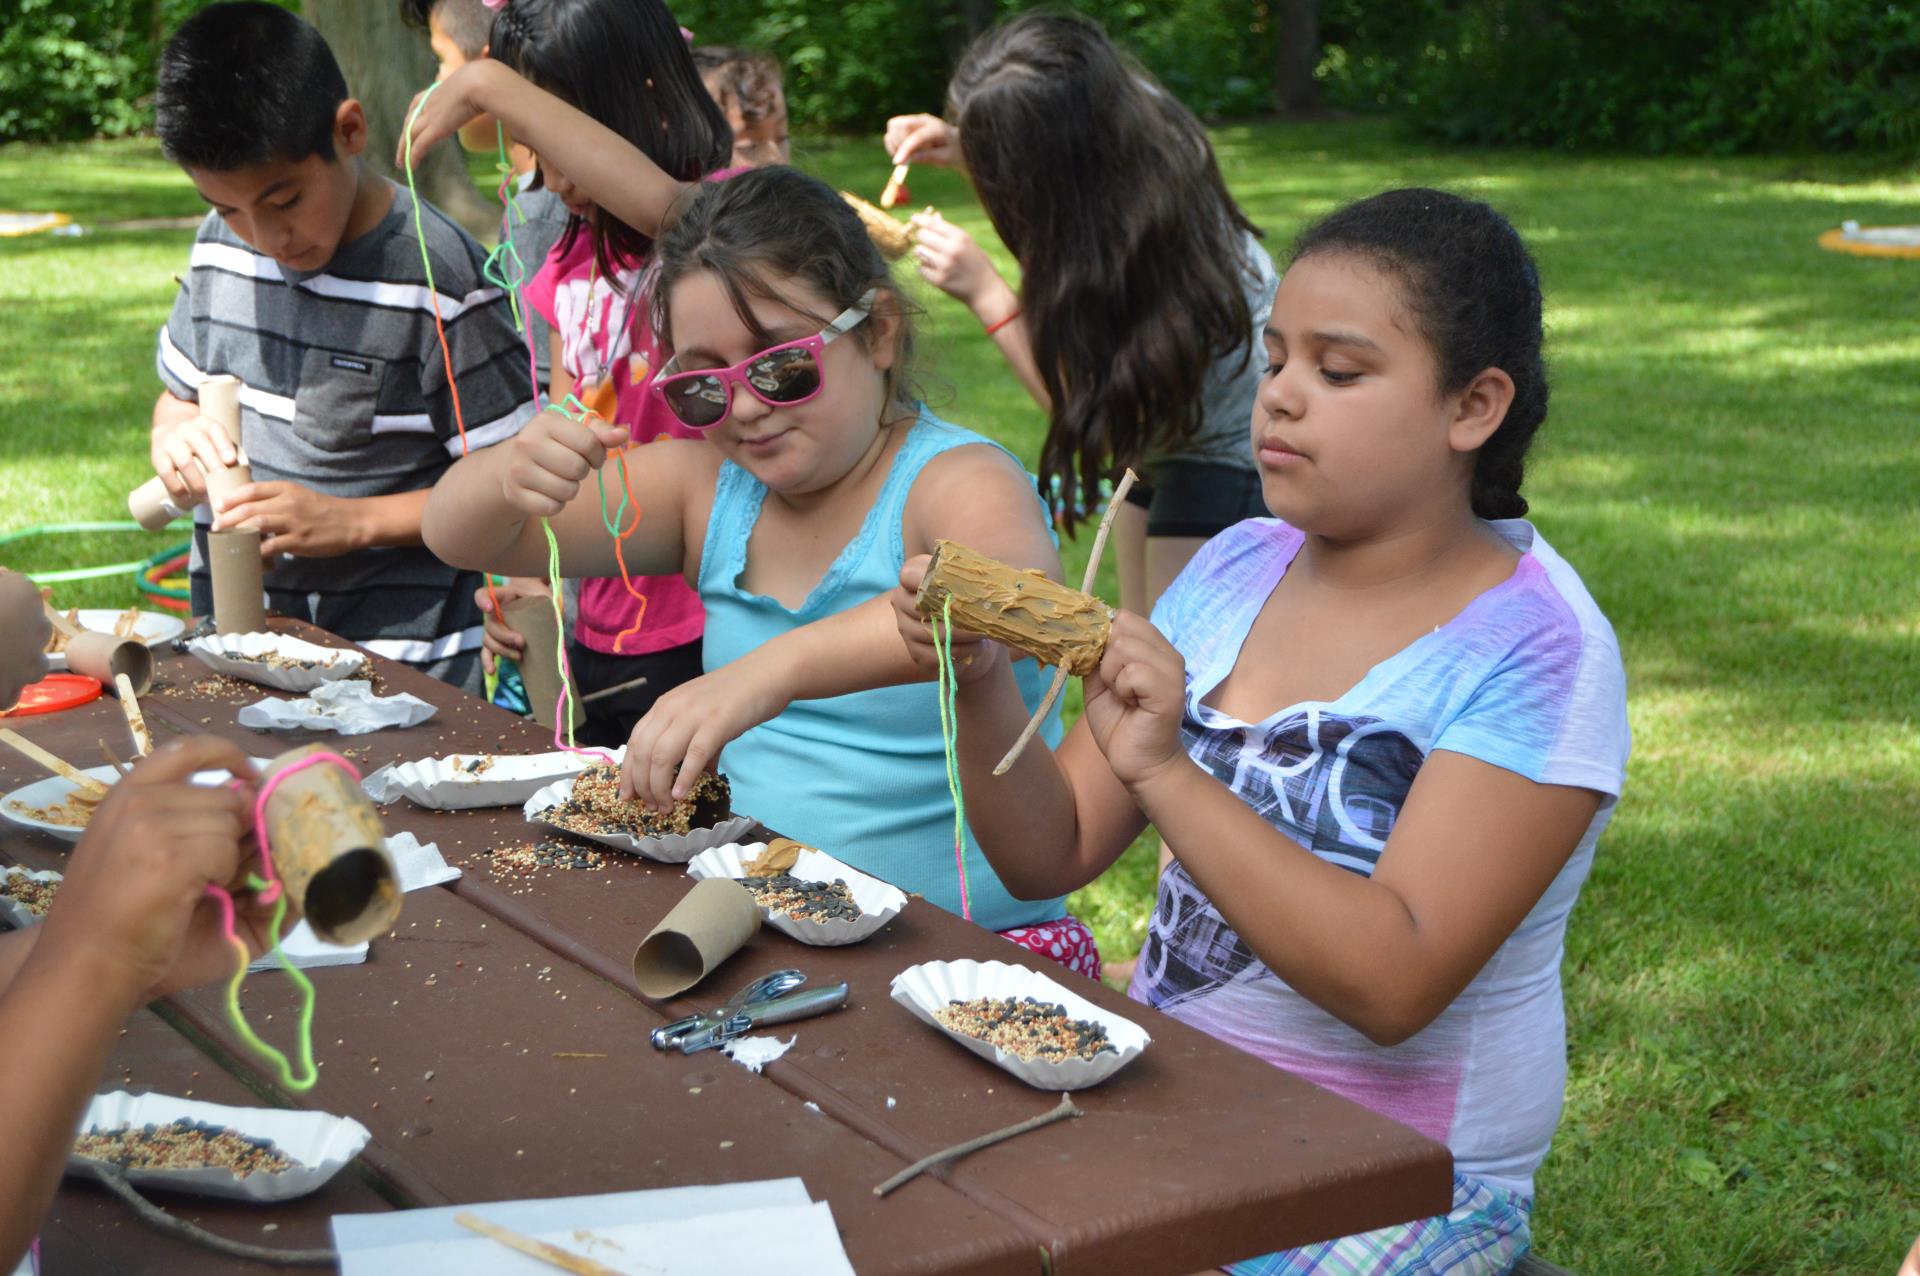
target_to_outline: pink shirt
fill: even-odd
[[[606,418],[625,427],[637,444],[665,437],[698,438],[699,434],[684,427],[650,390],[653,373],[663,359],[649,322],[644,263],[621,270],[616,281],[602,277],[595,264],[592,235],[583,231],[568,244],[563,235],[524,290],[524,296],[561,338],[561,367],[574,379],[577,398]],[[700,639],[705,616],[697,595],[681,575],[632,578],[646,602],[642,626],[616,648],[616,637],[633,623],[639,607],[618,577],[582,580],[575,636],[583,645],[605,654],[636,655],[657,652]],[[605,472],[609,514],[619,508],[618,466],[610,462]],[[628,466],[643,464],[644,450],[628,453]]]

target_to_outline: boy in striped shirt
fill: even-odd
[[[158,339],[158,370],[165,387],[154,409],[151,460],[177,505],[197,509],[191,580],[195,615],[211,612],[206,532],[245,527],[262,532],[269,605],[472,691],[480,686],[481,619],[473,599],[480,577],[442,564],[420,542],[420,515],[433,483],[458,455],[510,438],[535,412],[526,348],[503,293],[483,279],[484,250],[445,215],[360,165],[368,124],[323,39],[309,24],[275,4],[213,5],[183,24],[161,55],[155,121],[164,152],[184,169],[212,210],[197,234],[188,278]],[[231,441],[197,412],[198,384],[216,373],[240,377],[243,441],[255,480],[209,512],[202,468],[234,461]],[[422,252],[432,257],[434,290],[428,288]],[[457,400],[447,382],[449,361],[458,384]]]

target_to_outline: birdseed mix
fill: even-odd
[[[270,1140],[253,1138],[221,1126],[181,1118],[163,1126],[151,1123],[139,1128],[127,1127],[106,1131],[92,1130],[76,1138],[76,1154],[133,1170],[227,1169],[238,1179],[257,1173],[281,1173],[294,1165]]]
[[[56,880],[42,881],[23,873],[10,873],[0,877],[0,894],[13,898],[34,916],[45,916],[60,883]]]
[[[8,810],[43,823],[73,828],[85,828],[98,806],[98,802],[87,802],[77,796],[69,795],[60,802],[42,807],[18,801],[12,801],[7,804]]]
[[[606,867],[609,858],[605,852],[554,839],[545,839],[481,852],[488,860],[493,876],[530,875],[544,869],[600,871]]]
[[[763,877],[749,876],[738,879],[759,904],[773,912],[801,920],[820,922],[858,919],[862,914],[845,881],[816,882],[796,878],[787,872]]]
[[[935,1012],[935,1018],[949,1030],[993,1044],[1025,1061],[1063,1062],[1072,1059],[1091,1059],[1102,1053],[1117,1052],[1102,1024],[1070,1018],[1062,1005],[1042,1002],[1031,997],[998,999],[982,997],[968,1001],[954,1000]]]
[[[640,838],[687,833],[696,828],[712,828],[730,815],[730,787],[724,777],[713,773],[702,774],[690,793],[667,812],[658,812],[638,801],[619,798],[619,770],[608,765],[587,769],[576,778],[570,797],[541,815],[546,822],[567,831],[586,834],[617,834]]]
[[[456,758],[453,768],[457,773],[470,776],[481,776],[493,767],[495,759],[490,754]]]

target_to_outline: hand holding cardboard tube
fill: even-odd
[[[251,471],[241,443],[239,402],[240,380],[235,376],[208,377],[200,386],[199,413],[155,430],[150,456],[157,475],[128,495],[128,506],[136,521],[154,531],[206,500],[218,507],[225,492],[251,481]]]

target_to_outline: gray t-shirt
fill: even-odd
[[[1244,251],[1252,269],[1243,276],[1243,290],[1251,312],[1251,345],[1238,347],[1219,356],[1209,369],[1203,385],[1204,415],[1200,429],[1190,438],[1159,443],[1149,449],[1142,478],[1152,483],[1152,470],[1163,461],[1186,460],[1229,465],[1249,471],[1256,469],[1252,453],[1250,424],[1263,364],[1263,331],[1269,317],[1279,280],[1272,258],[1258,239],[1248,233],[1244,238]]]

